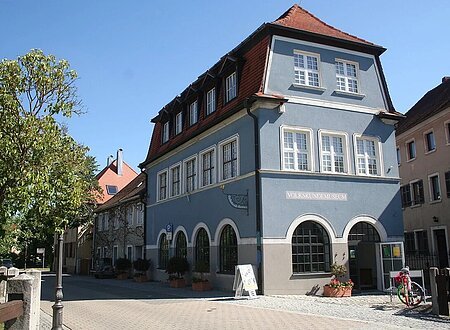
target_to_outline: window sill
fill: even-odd
[[[406,162],[408,163],[413,161],[417,158],[415,156],[414,158],[408,159]]]
[[[291,280],[300,279],[304,280],[305,279],[323,278],[327,278],[332,276],[331,272],[320,272],[316,273],[296,273],[292,274],[290,278]]]
[[[417,208],[422,206],[422,204],[413,204],[415,205],[411,205],[410,208]]]
[[[350,92],[346,91],[338,90],[334,90],[333,94],[340,96],[347,96],[352,97],[358,99],[362,99],[367,95],[363,94]]]
[[[299,89],[302,89],[318,91],[322,92],[326,90],[326,88],[319,86],[315,86],[299,84],[294,83],[293,82],[292,87]]]
[[[438,200],[433,200],[428,203],[430,204],[435,204],[443,202],[442,201],[442,199],[436,199]]]
[[[434,153],[436,151],[436,147],[435,149],[428,151],[427,150],[424,154],[426,155]]]

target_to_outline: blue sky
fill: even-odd
[[[138,164],[145,159],[153,127],[150,121],[164,105],[170,101],[201,74],[263,23],[274,20],[296,2],[283,0],[171,1],[164,0],[142,1],[110,1],[0,0],[0,27],[2,34],[0,45],[0,58],[13,59],[35,47],[69,61],[80,77],[77,83],[78,93],[87,113],[66,121],[71,135],[78,141],[90,147],[92,155],[96,157],[101,169],[105,164],[107,156],[116,153],[117,148],[123,148],[125,161],[136,169]],[[447,1],[407,1],[385,0],[370,1],[344,0],[302,0],[301,6],[332,26],[387,48],[381,59],[395,108],[403,114],[425,93],[439,84],[443,76],[450,75],[450,56],[449,29],[450,6]]]

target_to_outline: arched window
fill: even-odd
[[[186,237],[184,233],[180,231],[177,235],[175,249],[175,256],[185,258],[187,257],[187,244]]]
[[[210,259],[210,250],[208,234],[204,228],[201,228],[198,232],[196,239],[195,246],[195,265],[199,262],[204,262],[208,267],[209,269]]]
[[[159,246],[159,268],[162,269],[166,269],[169,257],[169,242],[168,242],[166,234],[162,234],[160,239]]]
[[[231,226],[232,225],[226,225],[223,230],[220,237],[220,247],[219,251],[220,255],[220,272],[223,273],[230,273],[230,274],[234,273],[235,267],[238,262],[238,251],[237,238],[235,232]]]
[[[326,230],[319,224],[312,221],[304,221],[295,230],[292,237],[292,257],[293,273],[303,273],[326,272],[330,270],[330,241]]]
[[[374,226],[369,223],[365,222],[358,222],[352,227],[348,236],[348,241],[369,242],[380,242],[380,237],[377,231]]]

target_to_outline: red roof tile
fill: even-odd
[[[295,4],[276,20],[271,23],[295,29],[323,35],[355,42],[373,46],[377,46],[376,45],[363,39],[357,37],[330,26],[296,4]]]

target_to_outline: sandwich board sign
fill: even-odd
[[[237,265],[235,268],[235,274],[233,286],[233,290],[235,290],[235,299],[241,298],[245,290],[249,293],[248,299],[252,299],[257,298],[256,290],[258,289],[257,283],[254,275],[253,268],[251,264],[247,264],[243,265]]]

